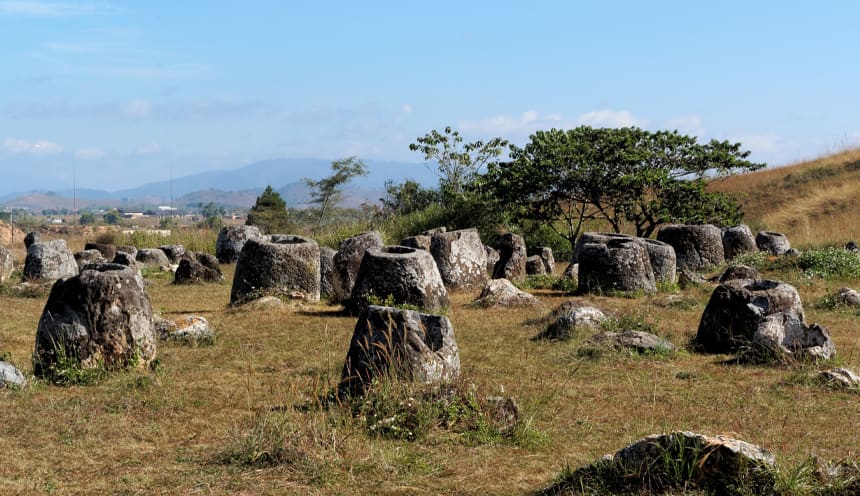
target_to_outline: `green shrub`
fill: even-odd
[[[840,248],[829,247],[821,249],[812,249],[804,251],[800,256],[798,260],[799,267],[809,276],[823,278],[856,278],[860,277],[860,257],[853,253]]]

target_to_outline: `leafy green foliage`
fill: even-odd
[[[96,218],[93,212],[83,212],[80,216],[79,221],[80,225],[92,225],[96,223]]]
[[[116,225],[120,223],[121,216],[118,210],[113,209],[103,215],[103,219],[106,225]]]
[[[420,184],[413,180],[407,180],[400,184],[396,184],[390,180],[385,183],[386,192],[384,197],[380,199],[382,205],[383,213],[386,217],[406,215],[423,210],[436,203],[440,203],[441,197],[439,190],[423,188]]]
[[[462,195],[471,187],[476,184],[478,178],[484,168],[494,163],[503,153],[504,148],[508,145],[507,141],[497,137],[485,142],[479,140],[472,142],[465,143],[459,132],[447,126],[442,133],[433,130],[422,137],[417,138],[416,142],[409,145],[410,151],[416,151],[422,154],[426,160],[436,160],[439,172],[441,193],[446,200]]]
[[[583,126],[570,130],[537,131],[523,148],[511,146],[511,162],[490,164],[481,182],[485,192],[489,192],[511,211],[515,219],[527,219],[546,225],[568,240],[572,249],[585,223],[598,219],[608,222],[615,232],[620,232],[623,222],[632,222],[639,236],[649,236],[661,224],[667,222],[698,222],[704,220],[721,224],[734,223],[742,216],[736,202],[723,195],[706,192],[703,178],[709,175],[722,175],[764,167],[747,161],[748,152],[740,150],[740,144],[713,140],[707,144],[698,144],[695,138],[668,131],[652,132],[633,127],[616,129]]]
[[[840,248],[831,247],[820,249],[812,249],[804,251],[800,256],[798,260],[799,267],[808,275],[812,277],[827,278],[856,278],[860,277],[860,259],[856,254]]]
[[[249,212],[246,221],[246,225],[253,225],[258,227],[266,233],[284,233],[288,232],[292,226],[289,215],[286,209],[286,205],[280,194],[273,190],[271,186],[267,186],[261,195],[256,200],[255,204]]]
[[[354,417],[360,421],[371,436],[412,441],[420,440],[437,430],[459,434],[465,444],[510,444],[526,448],[530,448],[543,444],[545,436],[535,429],[530,418],[524,418],[512,400],[495,397],[482,400],[473,386],[468,386],[461,380],[434,387],[399,381],[388,377],[382,377],[360,398],[355,398],[351,404]]]

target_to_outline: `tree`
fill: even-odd
[[[749,152],[741,151],[739,143],[714,141],[699,145],[695,138],[668,131],[652,132],[633,127],[616,129],[582,126],[571,130],[537,131],[523,148],[511,146],[511,162],[491,164],[482,181],[515,217],[544,223],[568,240],[572,249],[587,220],[599,219],[608,222],[614,231],[621,232],[625,222],[632,223],[638,236],[649,236],[659,224],[667,222],[699,222],[703,219],[718,223],[736,222],[741,213],[729,198],[706,192],[704,178],[760,168],[765,165],[747,162]]]
[[[255,204],[248,213],[246,224],[256,226],[268,233],[285,233],[289,231],[291,224],[288,212],[286,210],[286,204],[279,194],[269,185],[256,200]]]
[[[104,214],[103,219],[106,224],[111,225],[117,225],[121,217],[119,213],[116,209],[114,209]]]
[[[437,164],[440,178],[440,189],[444,197],[461,196],[469,187],[474,185],[484,168],[495,162],[497,158],[501,156],[508,142],[497,137],[486,142],[480,141],[465,143],[459,132],[447,126],[442,134],[434,129],[423,137],[418,137],[416,142],[409,145],[410,151],[418,151],[423,155],[425,160],[435,160]]]
[[[332,174],[317,181],[308,178],[304,180],[311,189],[311,203],[319,205],[319,214],[317,222],[317,226],[321,225],[325,216],[329,209],[335,206],[342,200],[343,186],[349,182],[353,177],[368,175],[367,166],[357,157],[353,156],[341,160],[337,160],[331,163]]]
[[[90,225],[95,224],[96,220],[95,215],[91,212],[84,212],[80,215],[79,222],[80,225]]]
[[[385,182],[386,195],[380,200],[385,215],[404,215],[424,209],[441,200],[439,190],[423,188],[418,182],[407,178],[403,183],[397,184],[390,180]]]

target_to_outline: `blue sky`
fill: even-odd
[[[679,2],[462,1],[407,2],[161,1],[117,2],[0,0],[0,184],[0,194],[23,181],[50,188],[70,187],[74,161],[78,186],[114,190],[156,180],[213,169],[235,168],[257,160],[282,157],[361,158],[420,162],[407,145],[428,131],[452,125],[470,140],[500,136],[523,145],[532,131],[554,127],[635,125],[742,142],[758,161],[781,165],[860,143],[860,64],[856,64],[860,2]]]

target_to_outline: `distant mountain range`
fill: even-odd
[[[162,181],[147,183],[135,188],[110,192],[90,189],[19,192],[0,197],[0,206],[28,208],[32,210],[72,208],[129,208],[170,204],[179,207],[211,202],[218,204],[243,208],[251,207],[265,186],[270,185],[280,193],[288,206],[300,208],[307,206],[311,194],[303,178],[319,179],[330,174],[330,161],[321,159],[276,159],[253,163],[237,169],[210,171]],[[389,180],[398,183],[410,178],[424,185],[434,185],[437,179],[433,171],[422,163],[366,161],[369,175],[355,178],[345,188],[343,206],[355,207],[365,202],[376,203],[384,193],[384,183]]]

